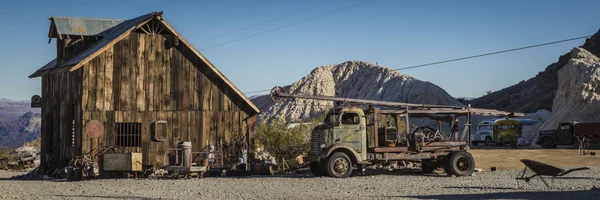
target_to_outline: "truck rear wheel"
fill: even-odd
[[[542,148],[547,149],[553,149],[557,147],[557,146],[551,138],[547,137],[545,138],[540,141],[540,146],[541,144]]]
[[[317,177],[326,176],[327,174],[327,173],[323,168],[322,164],[318,162],[311,162],[309,167],[312,174]]]
[[[348,177],[352,174],[353,168],[353,167],[352,163],[350,159],[345,153],[341,152],[337,152],[332,155],[331,155],[327,161],[327,167],[326,167],[328,175],[331,177],[338,178],[344,178]]]
[[[473,158],[471,154],[465,151],[458,151],[450,154],[446,156],[445,165],[444,169],[448,175],[463,176],[468,176],[472,174],[474,170],[475,164],[474,158]]]

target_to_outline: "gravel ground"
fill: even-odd
[[[469,177],[452,177],[429,175],[425,175],[412,171],[400,171],[379,175],[358,176],[345,179],[337,179],[321,177],[313,177],[309,175],[277,176],[229,177],[181,180],[111,179],[83,181],[79,182],[28,180],[12,180],[0,178],[0,199],[137,199],[297,199],[598,199],[600,183],[600,167],[595,167],[588,171],[578,171],[571,174],[554,182],[554,189],[549,190],[536,178],[526,185],[523,181],[518,187],[514,178],[519,172],[515,170],[477,173]]]

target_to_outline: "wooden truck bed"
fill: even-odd
[[[576,136],[593,136],[600,137],[600,123],[576,123],[574,126],[573,130],[573,134]]]

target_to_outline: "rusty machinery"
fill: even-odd
[[[459,176],[470,175],[474,167],[474,158],[466,151],[469,147],[470,129],[471,115],[512,117],[517,116],[523,116],[523,113],[518,113],[458,106],[406,103],[383,101],[288,93],[281,87],[274,87],[270,93],[271,99],[276,102],[281,102],[286,98],[309,99],[335,102],[334,108],[329,111],[323,124],[314,128],[311,134],[311,143],[307,158],[310,163],[311,172],[318,176],[326,175],[340,178],[350,176],[355,165],[359,170],[370,165],[376,165],[393,161],[415,161],[420,162],[424,172],[428,172],[434,169],[443,167],[448,174]],[[411,130],[409,118],[423,118],[437,121],[440,127],[442,121],[450,124],[451,132],[447,135],[443,134],[437,130],[415,127]],[[462,133],[459,132],[459,117],[465,117],[466,121]],[[348,104],[369,105],[366,109],[344,105]],[[344,122],[345,118],[350,118],[349,122]],[[378,107],[388,107],[391,109],[382,109]]]

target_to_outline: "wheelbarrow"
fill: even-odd
[[[558,177],[564,176],[572,172],[577,171],[584,170],[588,170],[591,168],[585,167],[577,168],[566,170],[547,164],[527,159],[522,159],[521,162],[525,164],[526,167],[524,169],[518,176],[516,179],[518,184],[519,180],[524,180],[529,183],[532,178],[537,177],[545,184],[547,188],[552,188],[544,178],[544,176],[548,176],[552,178],[552,185],[555,178]],[[528,168],[535,173],[530,176],[525,176]]]

